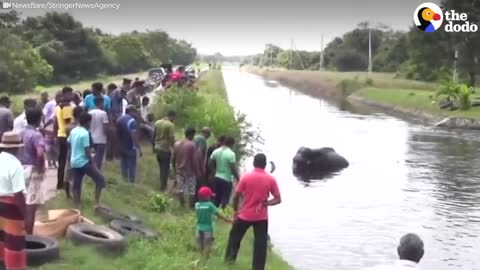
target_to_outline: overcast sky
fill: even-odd
[[[290,39],[294,40],[297,49],[319,50],[321,46],[321,37],[323,33],[325,44],[355,27],[359,22],[367,20],[381,22],[393,28],[406,30],[412,23],[413,13],[418,5],[425,1],[411,0],[292,0],[177,0],[171,1],[157,0],[12,0],[10,1],[44,3],[48,2],[67,3],[75,2],[90,3],[115,3],[120,4],[119,10],[73,9],[67,11],[87,26],[94,26],[111,33],[120,33],[135,30],[139,31],[161,29],[166,31],[173,37],[183,39],[192,43],[199,53],[208,54],[219,52],[225,55],[244,55],[262,52],[266,43],[273,43],[285,48],[290,48]],[[38,15],[46,10],[18,10],[25,15]]]

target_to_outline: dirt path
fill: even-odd
[[[48,169],[46,172],[45,184],[46,192],[46,199],[47,201],[53,198],[57,193],[56,187],[57,183],[57,169]]]

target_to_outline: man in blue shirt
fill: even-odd
[[[94,101],[96,97],[103,97],[104,101],[104,107],[105,111],[109,112],[111,108],[111,104],[109,95],[104,95],[103,92],[103,84],[99,82],[95,82],[97,83],[92,84],[92,94],[87,95],[84,100],[84,105],[88,112],[89,111],[95,108],[96,108],[95,103]]]
[[[69,144],[71,153],[70,158],[70,164],[73,176],[73,198],[75,206],[79,209],[81,202],[81,190],[83,177],[86,175],[90,177],[95,183],[96,187],[95,192],[95,205],[99,207],[101,192],[105,185],[105,180],[103,176],[96,166],[91,154],[91,148],[90,135],[88,129],[92,120],[92,116],[84,111],[79,118],[79,126],[73,128],[67,140]]]
[[[126,109],[126,114],[120,117],[117,121],[116,125],[118,142],[118,146],[120,149],[120,153],[122,173],[124,180],[134,184],[135,181],[136,172],[137,166],[137,153],[141,158],[142,152],[139,144],[138,135],[138,127],[139,125],[136,119],[139,117],[138,111],[134,105],[129,105]]]

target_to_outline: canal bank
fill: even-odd
[[[128,239],[128,251],[121,256],[113,258],[103,256],[90,248],[72,246],[68,241],[62,241],[61,246],[62,260],[55,264],[44,266],[41,270],[60,269],[78,270],[82,269],[131,270],[143,269],[147,270],[166,269],[170,270],[201,269],[250,269],[253,243],[252,232],[248,233],[243,243],[236,265],[228,266],[223,261],[230,225],[218,220],[215,227],[215,245],[210,259],[206,262],[201,259],[195,243],[195,216],[191,211],[181,208],[170,195],[158,195],[159,179],[158,165],[150,145],[144,145],[143,154],[138,163],[137,182],[134,186],[123,182],[120,173],[119,161],[106,162],[103,170],[107,181],[107,187],[103,194],[103,203],[115,209],[128,213],[133,213],[140,217],[143,223],[159,232],[161,236],[159,241],[148,241],[140,239]],[[179,123],[177,123],[177,140],[183,139],[183,128],[189,124],[199,128],[207,124],[215,134],[237,134],[241,130],[235,117],[235,112],[228,103],[221,72],[216,70],[205,73],[199,83],[199,92],[195,94],[181,89],[156,100],[153,111],[160,117],[169,108],[176,108],[179,115]],[[105,224],[93,214],[93,184],[85,178],[83,194],[84,208],[82,214],[100,224]],[[274,252],[268,254],[267,270],[288,270],[292,268]],[[50,209],[71,207],[71,203],[64,199],[64,193],[60,193],[46,205]],[[152,210],[153,205],[156,209],[165,207],[165,211],[159,213]]]
[[[453,111],[441,110],[436,102],[434,102],[435,90],[438,86],[430,83],[395,78],[393,74],[374,73],[369,77],[367,73],[357,72],[343,72],[295,71],[276,69],[268,69],[249,66],[244,66],[243,70],[260,76],[267,80],[274,80],[286,86],[291,87],[305,94],[315,97],[320,97],[339,100],[344,99],[357,105],[368,106],[383,112],[420,122],[429,126],[437,126],[455,129],[480,129],[480,108],[474,107],[467,111]],[[475,99],[479,98],[478,94],[471,97]]]
[[[336,103],[329,99],[315,98],[284,86],[268,87],[260,77],[244,72],[239,72],[237,67],[223,69],[225,82],[231,105],[247,114],[254,125],[261,127],[264,144],[258,146],[276,165],[277,169],[274,173],[282,192],[282,204],[270,209],[269,229],[275,246],[289,263],[299,270],[339,270],[366,269],[380,265],[392,265],[397,258],[397,245],[401,236],[410,232],[419,234],[425,245],[425,255],[420,264],[421,269],[450,270],[478,268],[478,256],[480,228],[480,170],[474,164],[480,161],[480,133],[472,130],[457,130],[433,129],[381,113],[376,110],[370,113]],[[349,167],[331,178],[306,182],[297,181],[292,174],[292,159],[298,149],[303,146],[314,148],[332,147],[350,162]]]

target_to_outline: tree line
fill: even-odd
[[[473,86],[479,78],[480,70],[480,33],[460,33],[446,32],[444,26],[432,33],[421,32],[414,24],[408,31],[395,31],[383,25],[373,25],[367,22],[359,23],[357,28],[330,42],[323,51],[323,68],[330,70],[343,71],[366,71],[368,67],[369,39],[369,32],[371,32],[372,70],[376,72],[394,72],[403,77],[410,79],[429,81],[442,81],[451,79],[455,60],[455,51],[457,51],[456,61],[459,80]],[[273,66],[299,70],[303,69],[316,70],[320,69],[320,51],[299,51],[285,50],[273,44],[267,44],[263,53],[246,58],[243,63],[247,63],[264,66]],[[480,25],[480,0],[443,0],[441,7],[443,11],[454,10],[468,15],[468,22]]]
[[[49,12],[42,16],[28,17],[22,20],[19,13],[14,10],[7,13],[0,13],[0,92],[15,93],[29,92],[38,84],[66,83],[95,77],[101,74],[116,74],[137,72],[166,63],[185,65],[191,64],[195,60],[197,53],[195,48],[185,41],[172,38],[165,32],[160,30],[143,32],[135,31],[118,35],[107,34],[96,28],[85,27],[68,13]]]

